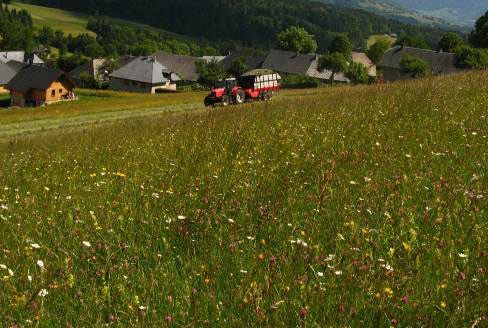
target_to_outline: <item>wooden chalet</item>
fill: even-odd
[[[11,105],[21,107],[34,107],[41,106],[57,102],[76,99],[73,90],[75,85],[64,71],[36,65],[30,65],[20,70],[16,76],[7,84],[6,88],[10,90],[11,98]]]

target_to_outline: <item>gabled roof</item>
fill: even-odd
[[[164,52],[158,52],[152,55],[159,62],[169,69],[172,72],[177,74],[182,80],[191,81],[196,81],[199,79],[199,75],[197,72],[197,62],[202,61],[202,59],[197,57],[185,56],[177,55]]]
[[[397,46],[387,51],[378,65],[380,67],[384,67],[400,69],[400,63],[406,54],[410,54],[412,56],[427,61],[431,66],[433,74],[448,73],[453,73],[461,71],[460,69],[456,67],[456,55],[453,53],[438,52],[429,50],[402,46]]]
[[[170,81],[167,77],[171,72],[170,70],[159,62],[153,57],[136,57],[136,58],[112,73],[110,77],[152,84],[157,84],[164,83]]]
[[[44,64],[44,60],[43,62],[36,54],[29,54],[24,51],[7,51],[3,52],[0,52],[0,61],[6,63],[10,61],[14,61],[24,63],[29,63],[29,60],[32,59],[32,63],[35,64]]]
[[[22,69],[25,67],[29,66],[29,64],[25,63],[18,62],[14,61],[10,61],[6,63],[6,64],[17,73]]]
[[[37,65],[29,65],[19,71],[17,75],[7,84],[6,89],[13,90],[22,92],[26,92],[31,89],[42,90],[48,89],[51,84],[56,81],[64,77],[68,79],[67,75],[63,71]]]
[[[262,65],[262,67],[289,74],[306,75],[312,64],[318,57],[314,54],[299,54],[294,52],[279,50],[271,50]]]
[[[304,75],[322,80],[330,80],[330,79],[332,75],[332,71],[328,70],[324,70],[322,71],[318,70],[318,59],[317,59],[312,62],[312,63],[309,69],[305,75],[304,73]],[[343,82],[347,83],[351,81],[342,73],[341,72],[337,73],[336,73],[334,77],[334,81],[339,82]]]
[[[0,85],[4,85],[8,84],[11,80],[17,73],[18,72],[7,64],[2,62],[0,62]]]

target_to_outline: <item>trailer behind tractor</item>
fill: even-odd
[[[233,78],[227,79],[223,81],[219,81],[212,89],[211,93],[205,98],[204,102],[205,106],[214,106],[217,104],[222,104],[223,106],[227,106],[231,104],[241,104],[247,101],[254,101],[259,100],[268,101],[273,97],[274,93],[280,90],[281,82],[281,77],[279,74],[271,72],[267,70],[255,70],[243,75],[237,79]]]

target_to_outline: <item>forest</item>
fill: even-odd
[[[271,1],[253,0],[144,0],[129,2],[123,0],[30,0],[31,3],[78,11],[94,15],[106,15],[133,20],[174,32],[200,39],[210,40],[214,42],[233,40],[241,46],[269,48],[273,43],[277,33],[291,26],[302,26],[317,39],[319,51],[325,50],[337,33],[347,33],[356,48],[364,48],[364,42],[372,34],[392,33],[421,35],[433,48],[445,31],[404,24],[359,10],[347,9],[304,0],[277,0]]]

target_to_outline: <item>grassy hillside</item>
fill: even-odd
[[[385,40],[393,44],[397,41],[397,38],[382,34],[383,35],[373,35],[368,38],[367,43],[367,47],[368,49],[373,45],[379,41],[381,40]]]
[[[74,131],[63,131],[14,140],[0,145],[0,255],[0,315],[6,326],[100,326],[104,325],[152,327],[173,326],[365,327],[410,326],[486,326],[487,260],[488,124],[488,73],[484,72],[386,85],[337,88],[305,91],[267,103],[174,115],[168,114]]]
[[[33,21],[35,27],[40,28],[44,26],[50,27],[56,30],[59,29],[68,34],[78,35],[83,33],[87,33],[91,35],[96,35],[87,29],[87,24],[90,17],[89,15],[77,12],[42,6],[33,5],[16,1],[14,1],[8,6],[13,9],[24,9],[28,11],[32,17]],[[122,19],[105,16],[104,18],[115,23],[136,27],[140,27],[149,29],[155,32],[162,33],[174,38],[179,39],[191,40],[191,38],[150,26]]]
[[[15,1],[8,6],[13,9],[25,9],[32,15],[33,22],[36,27],[48,26],[54,29],[59,29],[63,31],[67,34],[71,34],[76,35],[84,33],[88,33],[93,35],[94,34],[86,29],[89,16],[84,14],[58,9],[32,5]]]

